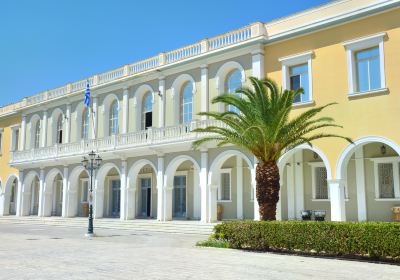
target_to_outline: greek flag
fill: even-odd
[[[90,88],[89,81],[87,81],[87,85],[86,87],[84,99],[84,103],[86,107],[90,107]]]

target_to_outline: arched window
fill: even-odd
[[[90,117],[90,113],[88,108],[85,108],[82,114],[82,132],[81,130],[82,139],[83,139],[87,140],[89,136],[89,129]]]
[[[183,123],[189,122],[192,120],[193,104],[193,88],[192,83],[188,82],[183,86],[180,96],[180,122]]]
[[[56,134],[57,132],[56,138],[56,142],[57,144],[61,144],[63,141],[63,116],[60,114],[58,118],[57,123]]]
[[[242,77],[241,72],[239,69],[235,69],[228,74],[226,80],[226,91],[229,93],[235,93],[235,90],[241,87],[242,85]],[[239,110],[234,106],[229,105],[227,109],[228,111],[239,112]]]
[[[118,105],[117,100],[114,100],[110,108],[110,116],[109,121],[110,135],[114,135],[118,134]]]
[[[36,124],[34,138],[34,148],[38,148],[40,147],[40,143],[41,127],[41,123],[39,119]]]
[[[146,129],[150,127],[152,127],[152,94],[149,92],[148,92],[144,95],[142,105],[142,129]]]

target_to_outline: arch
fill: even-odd
[[[191,161],[197,171],[200,171],[200,166],[196,160],[192,157],[187,155],[181,155],[179,156],[174,158],[167,166],[165,174],[166,180],[164,180],[164,188],[166,188],[169,186],[173,185],[173,176],[169,176],[172,174],[173,175],[178,167],[184,162],[187,161]]]
[[[94,197],[95,195],[94,201],[95,205],[94,209],[95,213],[94,214],[95,218],[100,218],[104,216],[104,196],[105,198],[104,185],[105,179],[110,170],[114,168],[116,169],[121,179],[121,172],[117,165],[113,163],[109,162],[103,165],[98,171],[96,175],[95,182]]]
[[[327,174],[327,180],[329,180],[333,179],[331,166],[329,161],[325,154],[318,148],[315,146],[311,146],[307,144],[302,144],[288,151],[281,156],[278,161],[278,166],[280,171],[282,171],[285,164],[288,159],[298,151],[303,150],[309,150],[316,153],[322,160],[326,168]]]
[[[346,172],[345,168],[347,167],[347,163],[350,158],[357,147],[376,142],[384,144],[390,147],[399,155],[400,155],[400,146],[398,145],[393,141],[387,138],[380,136],[367,136],[360,138],[353,142],[353,144],[349,144],[342,152],[339,157],[337,161],[336,168],[336,178],[339,179],[344,179],[343,177],[345,176]]]
[[[61,171],[57,168],[52,168],[47,174],[45,178],[44,194],[45,193],[46,193],[52,192],[53,184],[55,179],[59,174],[62,178],[64,177]]]
[[[220,95],[226,91],[225,86],[225,82],[227,75],[236,69],[240,70],[242,78],[242,83],[244,83],[246,79],[245,71],[242,65],[239,63],[235,61],[229,61],[225,63],[218,69],[218,70],[216,74],[216,87]]]
[[[136,184],[136,179],[140,171],[144,166],[149,165],[151,166],[155,173],[157,173],[157,169],[153,162],[147,159],[141,159],[133,164],[129,170],[127,178],[127,187],[128,189],[132,188],[134,189],[137,187],[131,187],[132,183]]]
[[[192,96],[195,94],[196,90],[196,84],[194,79],[191,75],[187,74],[181,74],[176,78],[172,84],[171,88],[172,92],[172,96],[174,112],[174,120],[175,124],[178,124],[180,119],[180,110],[181,112],[180,106],[182,91],[183,87],[188,83],[190,83],[192,87]]]
[[[0,216],[3,215],[15,214],[17,204],[16,202],[18,190],[18,176],[15,174],[10,174],[5,181],[1,181],[0,184]],[[15,181],[17,182],[15,191],[14,192],[13,211],[14,213],[10,213],[11,208],[10,206],[12,194],[11,192],[12,190],[12,185]]]
[[[209,171],[208,177],[208,181],[211,185],[213,179],[212,174],[218,172],[218,171],[227,159],[228,159],[233,156],[238,156],[245,160],[250,169],[251,167],[252,169],[253,163],[250,158],[243,153],[243,152],[236,150],[228,150],[221,153],[215,158],[210,166]]]
[[[62,117],[62,130],[65,131],[64,112],[59,108],[55,108],[52,112],[50,121],[51,127],[52,143],[50,144],[56,144],[57,142],[57,136],[58,130],[57,132],[59,118]],[[63,132],[62,138],[64,138],[64,134]]]
[[[30,139],[29,144],[30,142],[30,147],[28,148],[32,149],[35,148],[36,132],[38,123],[40,126],[41,124],[41,119],[39,115],[38,114],[34,114],[30,119],[29,123],[30,131]],[[39,146],[40,146],[41,140],[42,131],[40,128],[39,142]]]
[[[78,204],[79,178],[83,171],[84,172],[85,172],[89,178],[89,174],[88,172],[83,166],[79,165],[72,170],[69,176],[67,190],[67,196],[65,200],[66,205],[65,210],[66,208],[66,214],[64,214],[68,217],[74,217],[78,215]]]
[[[134,103],[136,115],[136,120],[135,118],[136,126],[136,130],[139,131],[142,129],[142,123],[143,99],[146,94],[149,93],[151,94],[151,102],[153,107],[155,98],[154,95],[154,90],[151,86],[147,84],[143,84],[135,91],[134,96]]]
[[[109,93],[104,99],[102,104],[103,104],[102,110],[103,114],[103,136],[105,137],[109,135],[110,135],[109,128],[109,124],[111,109],[111,104],[112,106],[113,102],[117,102],[117,110],[119,115],[120,107],[119,100],[116,94],[112,93]],[[118,118],[118,125],[119,127],[119,122],[120,120]]]
[[[61,171],[57,168],[52,168],[47,174],[45,178],[45,182],[42,196],[43,198],[42,210],[41,212],[43,216],[51,216],[53,211],[54,211],[53,206],[53,198],[55,194],[54,192],[55,188],[55,180],[58,175],[60,175],[63,179],[63,175]]]
[[[40,182],[40,177],[38,173],[36,171],[32,170],[26,175],[26,176],[23,182],[22,193],[22,197],[21,206],[21,212],[22,216],[30,215],[32,206],[31,204],[32,198],[32,185],[33,181],[37,178]],[[39,197],[40,195],[40,188],[39,190]]]

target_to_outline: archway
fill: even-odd
[[[10,174],[12,175],[9,175],[3,186],[4,192],[0,195],[3,195],[3,200],[2,209],[0,209],[0,214],[5,215],[16,215],[17,205],[18,182],[18,177],[14,174]]]
[[[163,220],[172,220],[172,218],[179,219],[191,219],[196,220],[200,219],[201,211],[200,176],[199,178],[200,171],[200,167],[197,161],[190,156],[182,155],[181,156],[175,157],[169,164],[166,169],[164,181],[164,203]]]
[[[60,170],[55,168],[50,170],[45,179],[45,184],[43,194],[43,203],[42,216],[62,216],[63,190],[63,176]]]
[[[253,164],[249,157],[240,151],[238,150],[228,150],[221,153],[215,158],[210,166],[208,180],[211,190],[211,198],[209,202],[210,216],[210,220],[213,221],[217,220],[217,207],[219,207],[222,211],[221,219],[254,219],[254,187],[255,187],[252,169]]]
[[[88,204],[89,186],[90,182],[89,175],[85,168],[81,166],[76,166],[72,171],[69,177],[69,182],[68,186],[67,199],[66,198],[67,208],[66,206],[67,211],[66,216],[69,217],[73,217],[77,216],[82,217],[88,217]]]
[[[376,221],[391,221],[391,208],[398,205],[400,198],[400,148],[395,142],[383,137],[377,136],[369,136],[358,139],[344,149],[339,158],[337,164],[337,178],[342,180],[348,192],[350,206],[346,211],[347,220],[354,220],[363,221],[367,220]]]
[[[96,177],[95,201],[95,205],[94,210],[95,214],[95,218],[107,217],[114,218],[120,218],[121,210],[121,180],[120,171],[118,167],[113,163],[105,163],[99,170]]]
[[[314,146],[304,145],[300,145],[281,156],[278,162],[280,173],[281,181],[280,200],[278,204],[277,215],[277,219],[288,220],[301,219],[301,210],[321,210],[326,211],[326,219],[330,220],[331,214],[331,207],[328,180],[332,180],[332,176],[330,164],[326,156],[321,150]]]
[[[39,209],[40,192],[39,175],[34,171],[30,171],[25,178],[23,185],[22,193],[21,214],[23,216],[34,215],[38,215]]]
[[[127,182],[127,202],[126,219],[132,219],[136,217],[141,218],[153,218],[157,216],[158,197],[156,176],[157,170],[154,164],[150,161],[146,159],[141,159],[133,164],[128,173]]]

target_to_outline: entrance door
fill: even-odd
[[[114,217],[119,217],[120,215],[120,180],[112,180],[111,183],[111,195],[112,199],[111,212],[111,216]]]
[[[175,176],[174,179],[174,188],[173,193],[174,191],[173,198],[174,202],[173,200],[174,209],[173,214],[174,212],[174,217],[182,217],[180,218],[186,217],[186,176]]]
[[[57,216],[61,216],[62,212],[62,195],[63,197],[62,188],[62,181],[60,180],[57,181],[55,196],[55,215]]]
[[[142,178],[140,179],[141,193],[141,216],[146,217],[150,217],[151,215],[151,178]]]
[[[34,181],[32,184],[32,191],[31,204],[31,208],[30,215],[38,215],[39,197],[39,185],[38,181]]]
[[[17,196],[16,193],[16,182],[13,182],[11,189],[10,201],[9,210],[9,214],[11,215],[15,215],[16,213],[15,200]]]

